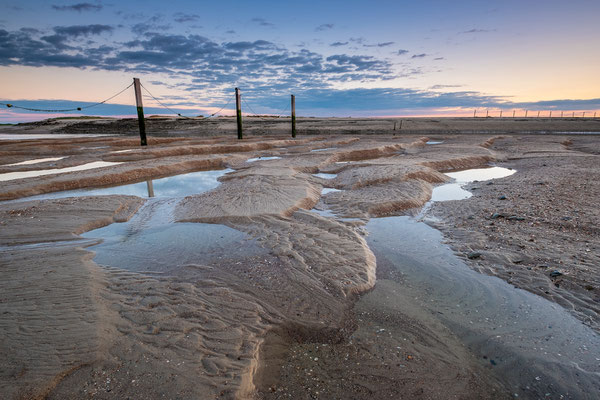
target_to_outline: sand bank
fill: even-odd
[[[442,172],[502,161],[520,172],[490,186],[479,185],[472,199],[433,205],[440,226],[460,254],[473,249],[484,255],[471,264],[534,292],[541,281],[548,297],[571,308],[576,316],[596,327],[598,233],[591,222],[598,216],[590,196],[597,188],[593,167],[578,175],[570,165],[590,165],[596,158],[594,137],[561,137],[429,136],[390,136],[334,136],[296,140],[253,137],[241,144],[229,138],[156,139],[147,149],[113,153],[135,145],[133,139],[78,139],[74,142],[12,141],[0,148],[10,164],[58,153],[70,156],[52,163],[58,168],[99,160],[123,163],[106,170],[91,170],[7,182],[0,190],[0,198],[9,199],[59,190],[135,181],[194,170],[230,167],[236,171],[221,178],[221,185],[209,192],[173,200],[172,223],[218,223],[237,229],[257,241],[265,253],[245,257],[234,250],[211,263],[179,263],[175,257],[169,273],[139,274],[126,266],[107,268],[94,264],[89,241],[78,241],[80,233],[117,221],[127,220],[145,201],[135,197],[111,196],[0,204],[2,217],[1,256],[11,278],[2,282],[2,323],[4,363],[0,391],[9,398],[30,397],[67,398],[95,397],[246,398],[253,396],[275,398],[309,388],[314,395],[318,382],[348,380],[348,385],[330,386],[323,391],[334,397],[410,394],[421,399],[446,394],[498,398],[506,394],[489,368],[481,368],[465,346],[435,318],[425,318],[384,299],[397,289],[386,284],[393,268],[377,261],[365,238],[364,221],[379,216],[413,213],[429,200],[433,186],[449,180]],[[540,218],[571,209],[555,200],[554,190],[569,188],[567,183],[581,186],[580,197],[570,197],[577,224],[569,223],[567,236],[544,234],[549,227],[566,231],[569,220],[553,224]],[[507,220],[490,220],[498,186],[513,203],[504,213],[526,214],[540,223],[523,228]],[[578,265],[556,282],[528,261],[546,256],[547,262],[566,261],[566,250],[577,250]],[[373,336],[365,327],[392,314],[399,329],[390,336]],[[518,179],[538,181],[544,162],[558,180],[528,189]],[[548,209],[536,207],[532,198],[548,187]],[[511,251],[504,244],[508,236],[536,235],[535,246],[510,238]],[[314,206],[357,221],[324,217],[310,211]],[[409,345],[391,354],[389,348],[401,346],[398,338],[409,339]],[[333,180],[312,176],[318,172],[338,174]],[[33,166],[3,166],[2,173]],[[321,197],[323,186],[341,189]],[[245,163],[250,157],[282,157]],[[350,369],[336,369],[341,356]],[[512,253],[519,249],[521,260],[516,264]],[[432,137],[443,144],[425,145]],[[316,381],[303,372],[312,368]],[[371,290],[355,307],[356,299]],[[144,206],[149,215],[157,210]]]

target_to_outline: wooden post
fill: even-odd
[[[515,116],[516,110],[513,110],[513,116],[511,117],[515,118]]]
[[[564,111],[561,111],[561,118],[563,118]]]
[[[573,110],[572,114],[572,118],[576,117],[575,116],[575,112]]]
[[[135,93],[137,110],[138,118],[139,130],[141,142],[141,146],[146,146],[147,142],[145,128],[144,116],[142,98],[140,81],[139,78],[133,78],[134,84],[134,89]]]
[[[477,111],[475,108],[473,117],[475,118],[476,116],[476,111]]]
[[[582,117],[585,118],[585,113],[586,113],[584,110]]]
[[[153,182],[152,180],[148,180],[146,181],[147,183],[148,197],[151,198],[155,197],[153,187]]]
[[[296,136],[296,121],[295,102],[295,95],[291,94],[291,119],[292,137],[295,138]]]
[[[502,110],[500,110],[500,118],[502,118]]]
[[[242,123],[241,102],[241,96],[239,88],[235,87],[236,106],[237,126],[238,138],[239,140],[243,139],[242,127]]]
[[[537,118],[541,117],[540,116],[540,112],[542,111],[538,111]]]
[[[486,109],[486,118],[488,118],[489,114],[489,109]]]
[[[594,120],[596,117],[596,112],[594,112]]]
[[[396,129],[397,121],[394,121],[394,123],[393,130],[396,131]]]
[[[526,110],[525,114],[525,118],[527,118],[528,112],[528,110]]]
[[[550,111],[549,117],[551,120],[552,116],[552,111]]]

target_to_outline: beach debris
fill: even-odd
[[[490,218],[493,219],[504,218],[505,216],[505,215],[495,212],[497,213],[493,213]]]
[[[481,257],[481,253],[474,251],[467,254],[468,259],[476,259]]]
[[[525,219],[524,217],[518,216],[512,215],[514,216],[510,216],[506,219],[513,221],[524,221]]]
[[[560,271],[556,270],[555,270],[551,272],[550,275],[551,278],[555,278],[563,275]]]
[[[505,200],[508,198],[504,195],[502,195],[498,197],[498,200]]]

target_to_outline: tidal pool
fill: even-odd
[[[470,268],[444,243],[442,233],[413,217],[402,216],[371,219],[365,227],[369,233],[367,240],[379,262],[385,262],[397,270],[400,276],[395,282],[403,296],[398,298],[407,307],[428,315],[433,315],[455,334],[483,364],[487,366],[515,397],[532,398],[595,398],[600,392],[600,336],[593,330],[583,324],[560,306],[534,294],[517,288],[498,278],[478,273]],[[432,196],[432,201],[459,200],[467,197],[461,186],[471,181],[494,179],[512,175],[515,171],[504,168],[494,167],[447,173],[458,182],[442,185],[437,188],[452,187]],[[432,203],[430,201],[418,215],[422,217]]]
[[[93,169],[100,168],[122,164],[122,162],[113,162],[98,161],[71,167],[51,169],[40,170],[36,170],[17,172],[12,172],[8,173],[0,174],[0,181],[5,181],[35,177],[55,174],[59,174],[77,171],[80,171]]]
[[[233,171],[233,169],[200,171],[140,182],[101,188],[95,188],[67,191],[50,193],[19,199],[15,201],[34,200],[73,197],[107,195],[131,195],[145,198],[156,197],[162,198],[167,197],[180,197],[203,192],[210,190],[216,187],[221,183],[217,179],[228,173]]]

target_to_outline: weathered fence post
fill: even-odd
[[[476,111],[477,111],[475,108],[473,117],[476,118]]]
[[[512,118],[516,118],[515,117],[516,110],[513,110],[513,113]]]
[[[291,94],[291,121],[292,137],[295,138],[296,136],[296,120],[295,101],[295,95]]]
[[[551,120],[552,116],[552,111],[550,111],[549,117]]]
[[[526,110],[525,114],[525,118],[527,118],[528,112],[528,110]]]
[[[502,118],[502,110],[500,110],[500,118]]]
[[[239,88],[235,87],[236,106],[237,126],[238,138],[239,140],[243,139],[242,127],[242,123],[241,102],[241,96]]]
[[[145,128],[143,106],[140,81],[139,78],[133,78],[136,101],[137,110],[138,118],[139,130],[141,142],[141,146],[146,146],[147,142]]]

